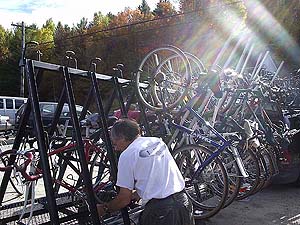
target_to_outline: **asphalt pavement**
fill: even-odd
[[[218,214],[207,220],[203,221],[198,225],[252,225],[256,224],[263,225],[289,225],[300,224],[300,188],[290,184],[291,185],[284,184],[286,185],[273,185],[252,196],[245,200],[234,202],[226,208],[221,210]]]

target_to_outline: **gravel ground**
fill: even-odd
[[[221,210],[218,214],[211,218],[207,220],[203,221],[199,221],[198,224],[207,225],[252,225],[256,224],[263,225],[269,225],[286,224],[284,225],[300,224],[300,188],[292,185],[273,185],[260,192],[246,200],[236,201],[226,208]]]

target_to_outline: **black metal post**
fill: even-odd
[[[89,107],[91,103],[93,94],[93,87],[91,87],[89,91],[87,99],[84,104],[83,109],[81,112],[79,119],[79,120],[83,120],[85,117],[87,113]]]
[[[127,115],[125,107],[124,101],[121,90],[120,85],[118,79],[118,75],[121,76],[122,76],[122,72],[120,68],[117,68],[115,72],[115,74],[112,79],[113,79],[113,83],[116,91],[120,106],[120,110],[121,110],[122,117],[127,117]]]
[[[104,113],[105,111],[105,116],[108,117],[109,112],[113,104],[113,102],[116,96],[116,91],[114,88],[113,91],[109,97],[109,98],[106,105],[105,106]]]
[[[65,100],[65,86],[63,86],[63,88],[61,92],[57,107],[56,108],[54,115],[49,132],[49,136],[51,137],[53,135],[59,120],[66,98]]]
[[[48,207],[49,212],[52,225],[53,224],[59,224],[59,220],[57,207],[55,199],[54,192],[52,184],[52,180],[50,171],[48,158],[47,151],[47,146],[45,140],[44,131],[42,123],[40,110],[39,103],[37,88],[35,77],[34,66],[31,60],[26,62],[25,66],[25,70],[28,82],[29,91],[29,95],[31,99],[31,105],[33,113],[34,123],[38,141],[39,152],[41,163],[43,173],[44,185]]]
[[[146,112],[145,111],[144,105],[139,101],[138,106],[139,104],[139,109],[141,113],[142,116],[141,121],[143,121],[144,126],[146,133],[147,136],[152,136],[150,128],[149,123]]]
[[[113,178],[113,179],[116,183],[117,177],[117,170],[116,161],[113,152],[112,144],[109,135],[107,123],[102,102],[102,100],[98,86],[95,74],[95,72],[90,72],[89,72],[91,77],[92,85],[93,83],[94,92],[96,99],[98,109],[101,116],[101,120],[102,126],[104,133],[105,142],[106,144],[108,157],[111,165],[111,174]],[[124,225],[130,225],[130,220],[127,208],[124,208],[120,210],[123,218]],[[95,67],[94,70],[95,71]]]
[[[77,116],[74,98],[73,88],[72,87],[70,75],[68,69],[68,67],[63,67],[63,71],[65,82],[66,92],[70,111],[73,124],[73,127],[75,131],[77,150],[79,157],[82,172],[83,180],[84,183],[86,188],[87,199],[89,206],[89,207],[91,214],[91,218],[94,225],[100,224],[100,222],[97,211],[96,203],[95,199],[92,185],[91,176],[88,170],[88,166],[86,160],[84,150],[84,144],[81,135],[78,117]]]
[[[125,106],[125,111],[127,114],[130,109],[130,106],[133,102],[134,97],[134,93],[131,93],[127,99]]]
[[[94,72],[89,72],[91,79],[96,100],[97,106],[101,120],[101,123],[102,127],[106,146],[108,155],[108,158],[110,162],[111,170],[111,174],[114,181],[115,182],[116,182],[117,176],[117,166],[115,158],[113,151],[113,149],[108,130],[108,127],[105,112],[104,114],[104,110],[102,100],[97,82],[97,80]]]

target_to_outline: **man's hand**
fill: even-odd
[[[106,214],[107,213],[109,213],[117,211],[125,207],[130,203],[132,196],[132,191],[126,188],[122,188],[121,186],[119,193],[116,197],[116,198],[111,201],[107,203],[101,204],[97,204],[97,209],[99,216],[102,216]]]

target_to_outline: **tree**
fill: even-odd
[[[229,22],[229,21],[233,24],[238,23],[240,22],[245,23],[247,16],[247,10],[245,5],[243,1],[229,0],[221,0],[223,1],[218,1],[220,11],[217,12],[221,12],[221,17],[222,21],[226,21]]]
[[[147,2],[145,1],[147,0],[142,0],[141,6],[140,4],[138,7],[138,8],[144,16],[144,18],[148,15],[150,14],[150,8]]]
[[[122,12],[120,12],[115,16],[113,17],[110,23],[109,27],[116,27],[125,25],[141,21],[144,19],[142,13],[141,15],[141,11],[138,9],[133,10],[129,8],[124,8],[126,9]]]
[[[9,56],[9,49],[8,47],[9,39],[11,35],[9,31],[6,31],[0,24],[0,61],[1,61],[8,58]]]
[[[102,29],[107,28],[112,18],[107,15],[105,17],[100,11],[95,13],[94,12],[93,21],[89,24],[89,28],[97,27],[95,28],[99,29]]]
[[[71,45],[72,41],[70,38],[71,34],[71,29],[68,25],[64,25],[60,22],[59,21],[55,29],[54,36],[54,47],[55,45],[54,52],[54,56],[56,56],[52,58],[52,62],[57,63],[62,63],[63,60],[65,55],[66,50],[69,50],[69,46]]]
[[[154,8],[153,14],[157,17],[161,17],[173,15],[177,13],[177,12],[175,8],[169,0],[160,0],[157,4],[155,10]]]
[[[180,0],[179,3],[179,7],[182,12],[187,12],[195,10],[194,4],[195,2],[195,0]],[[202,0],[198,0],[200,1]]]
[[[81,22],[77,23],[76,30],[80,33],[85,33],[86,29],[87,31],[88,25],[88,19],[84,17],[79,21]]]
[[[52,19],[53,18],[49,18],[43,25],[41,29],[36,29],[33,38],[32,36],[33,40],[34,40],[40,43],[39,49],[43,54],[43,60],[48,61],[51,59],[53,53],[54,41],[55,25]]]
[[[51,18],[47,20],[46,20],[45,24],[43,24],[42,28],[44,28],[50,30],[52,33],[53,35],[55,31],[55,23],[54,23],[52,18]]]

